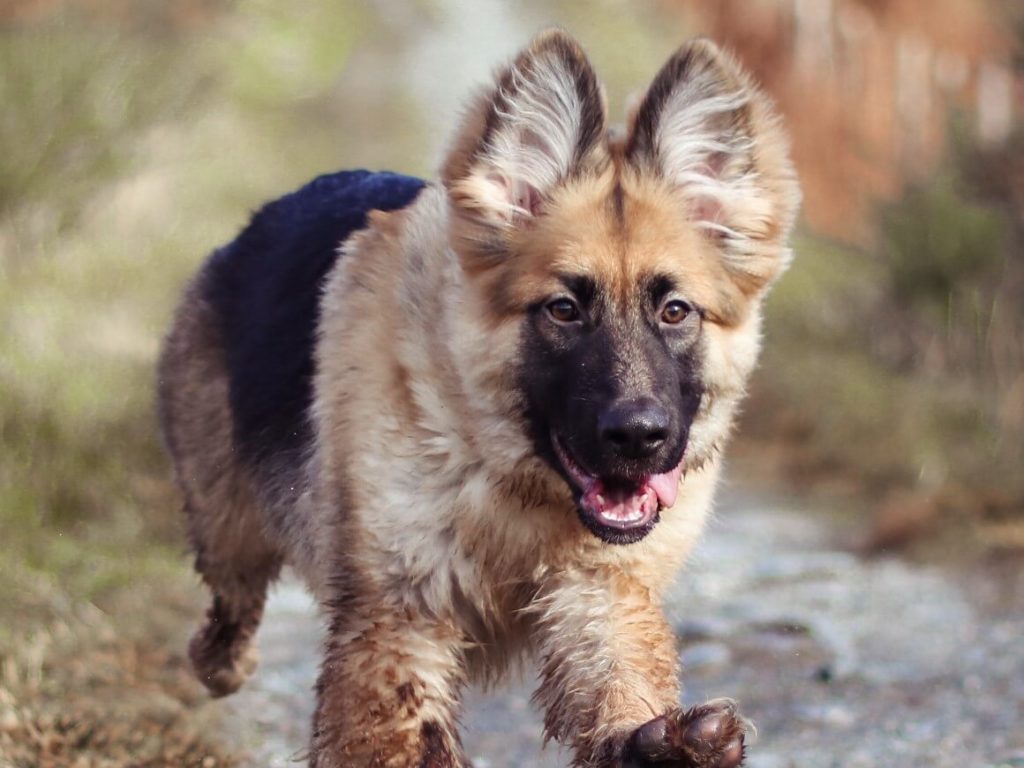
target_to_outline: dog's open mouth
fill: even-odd
[[[685,462],[681,461],[675,468],[665,473],[641,476],[637,478],[605,478],[591,474],[572,457],[556,435],[552,435],[552,443],[560,462],[580,493],[579,508],[585,523],[601,537],[618,541],[635,541],[644,536],[653,526],[661,509],[670,508],[675,503]]]

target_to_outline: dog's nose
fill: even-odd
[[[667,410],[654,400],[647,398],[615,401],[599,419],[598,427],[600,439],[606,447],[625,458],[632,459],[640,459],[649,457],[655,453],[669,436],[670,416]]]

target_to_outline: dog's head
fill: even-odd
[[[492,87],[476,99],[442,172],[452,207],[451,239],[469,283],[486,299],[486,322],[495,328],[512,322],[518,329],[516,386],[535,451],[573,488],[583,524],[607,542],[628,543],[642,538],[675,502],[683,473],[707,462],[720,447],[757,354],[760,299],[791,258],[786,243],[800,197],[785,140],[771,105],[733,60],[704,39],[691,42],[676,53],[655,78],[621,139],[608,135],[601,87],[582,49],[563,32],[545,32],[498,74]]]

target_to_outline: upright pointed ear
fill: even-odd
[[[558,186],[585,173],[599,171],[609,161],[605,141],[605,109],[600,85],[590,64],[579,45],[565,32],[554,30],[541,34],[507,66],[496,73],[493,84],[473,100],[442,170],[442,179],[449,193],[453,215],[452,243],[474,267],[483,268],[505,257],[514,234],[542,214]]]
[[[792,256],[786,243],[799,206],[800,192],[789,154],[787,139],[771,103],[735,61],[709,41],[700,38],[682,47],[657,75],[636,112],[627,142],[626,161],[641,173],[654,173],[676,188],[681,204],[680,215],[685,215],[716,242],[725,267],[744,294],[751,295],[765,288],[785,269]]]

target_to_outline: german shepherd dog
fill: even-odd
[[[471,101],[435,184],[387,173],[349,172],[325,176],[261,209],[235,241],[213,253],[186,291],[158,363],[161,424],[184,496],[196,568],[214,595],[206,621],[189,645],[197,675],[215,696],[234,692],[255,667],[253,641],[269,586],[287,563],[303,577],[318,600],[327,626],[310,750],[313,768],[348,766],[467,766],[457,729],[461,693],[468,682],[493,683],[525,656],[536,659],[546,736],[571,747],[575,766],[671,766],[733,768],[743,762],[745,723],[728,699],[681,710],[676,647],[659,603],[705,524],[731,422],[758,354],[761,299],[791,259],[787,241],[800,197],[784,133],[770,103],[734,60],[704,39],[687,43],[657,74],[623,133],[608,132],[601,86],[580,46],[562,31],[539,35]]]

